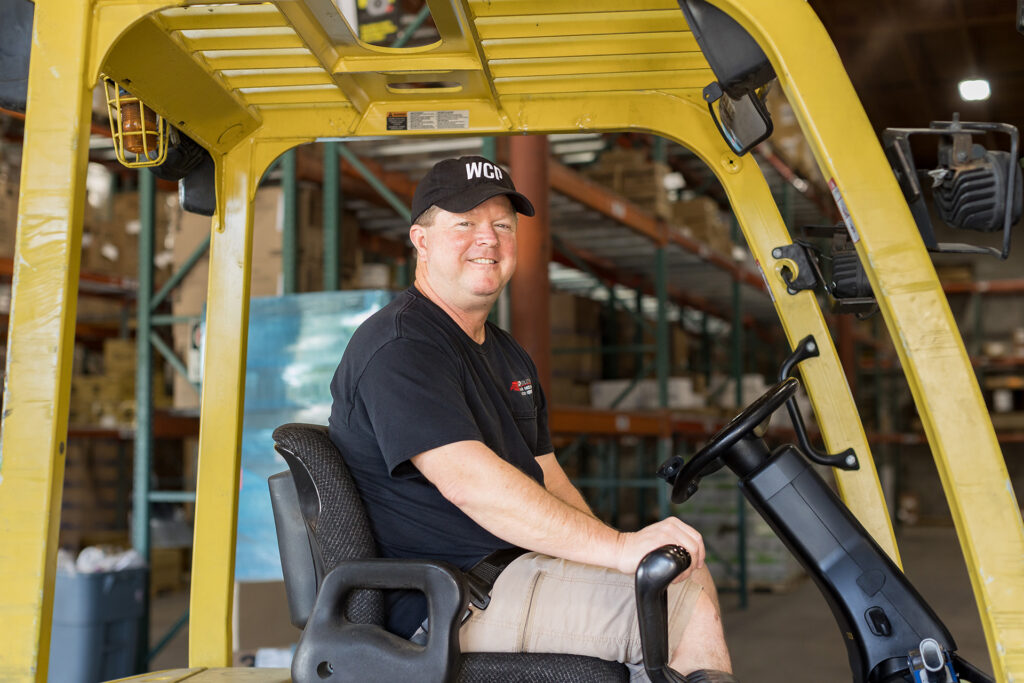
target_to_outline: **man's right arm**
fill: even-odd
[[[632,573],[645,554],[661,545],[674,544],[687,548],[693,558],[693,568],[703,566],[704,549],[700,534],[677,518],[669,518],[633,533],[618,532],[595,518],[555,497],[530,477],[503,460],[480,441],[460,441],[413,456],[411,462],[444,496],[472,519],[497,537],[521,547],[553,556]]]

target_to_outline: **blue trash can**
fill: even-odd
[[[134,675],[139,622],[143,613],[147,568],[133,568],[118,571],[74,574],[57,573],[55,588],[48,680],[53,683],[95,683]]]

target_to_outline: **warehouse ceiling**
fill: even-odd
[[[926,127],[932,120],[950,120],[952,112],[959,112],[963,121],[996,121],[1024,127],[1024,36],[1017,31],[1017,6],[1012,0],[878,0],[869,4],[841,0],[809,0],[832,39],[876,132],[889,127]],[[960,80],[983,78],[991,83],[991,98],[970,103],[961,99],[957,88]]]

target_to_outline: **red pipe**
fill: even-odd
[[[551,259],[551,243],[549,218],[548,141],[547,136],[514,136],[509,139],[509,166],[517,190],[528,197],[536,210],[535,217],[520,216],[518,224],[518,267],[509,285],[512,333],[530,355],[538,369],[538,378],[547,396],[551,397],[551,327],[549,303],[550,293],[548,266]]]

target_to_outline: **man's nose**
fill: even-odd
[[[498,237],[497,232],[491,224],[487,223],[481,223],[477,225],[476,238],[477,243],[483,245],[496,244],[498,241]]]

